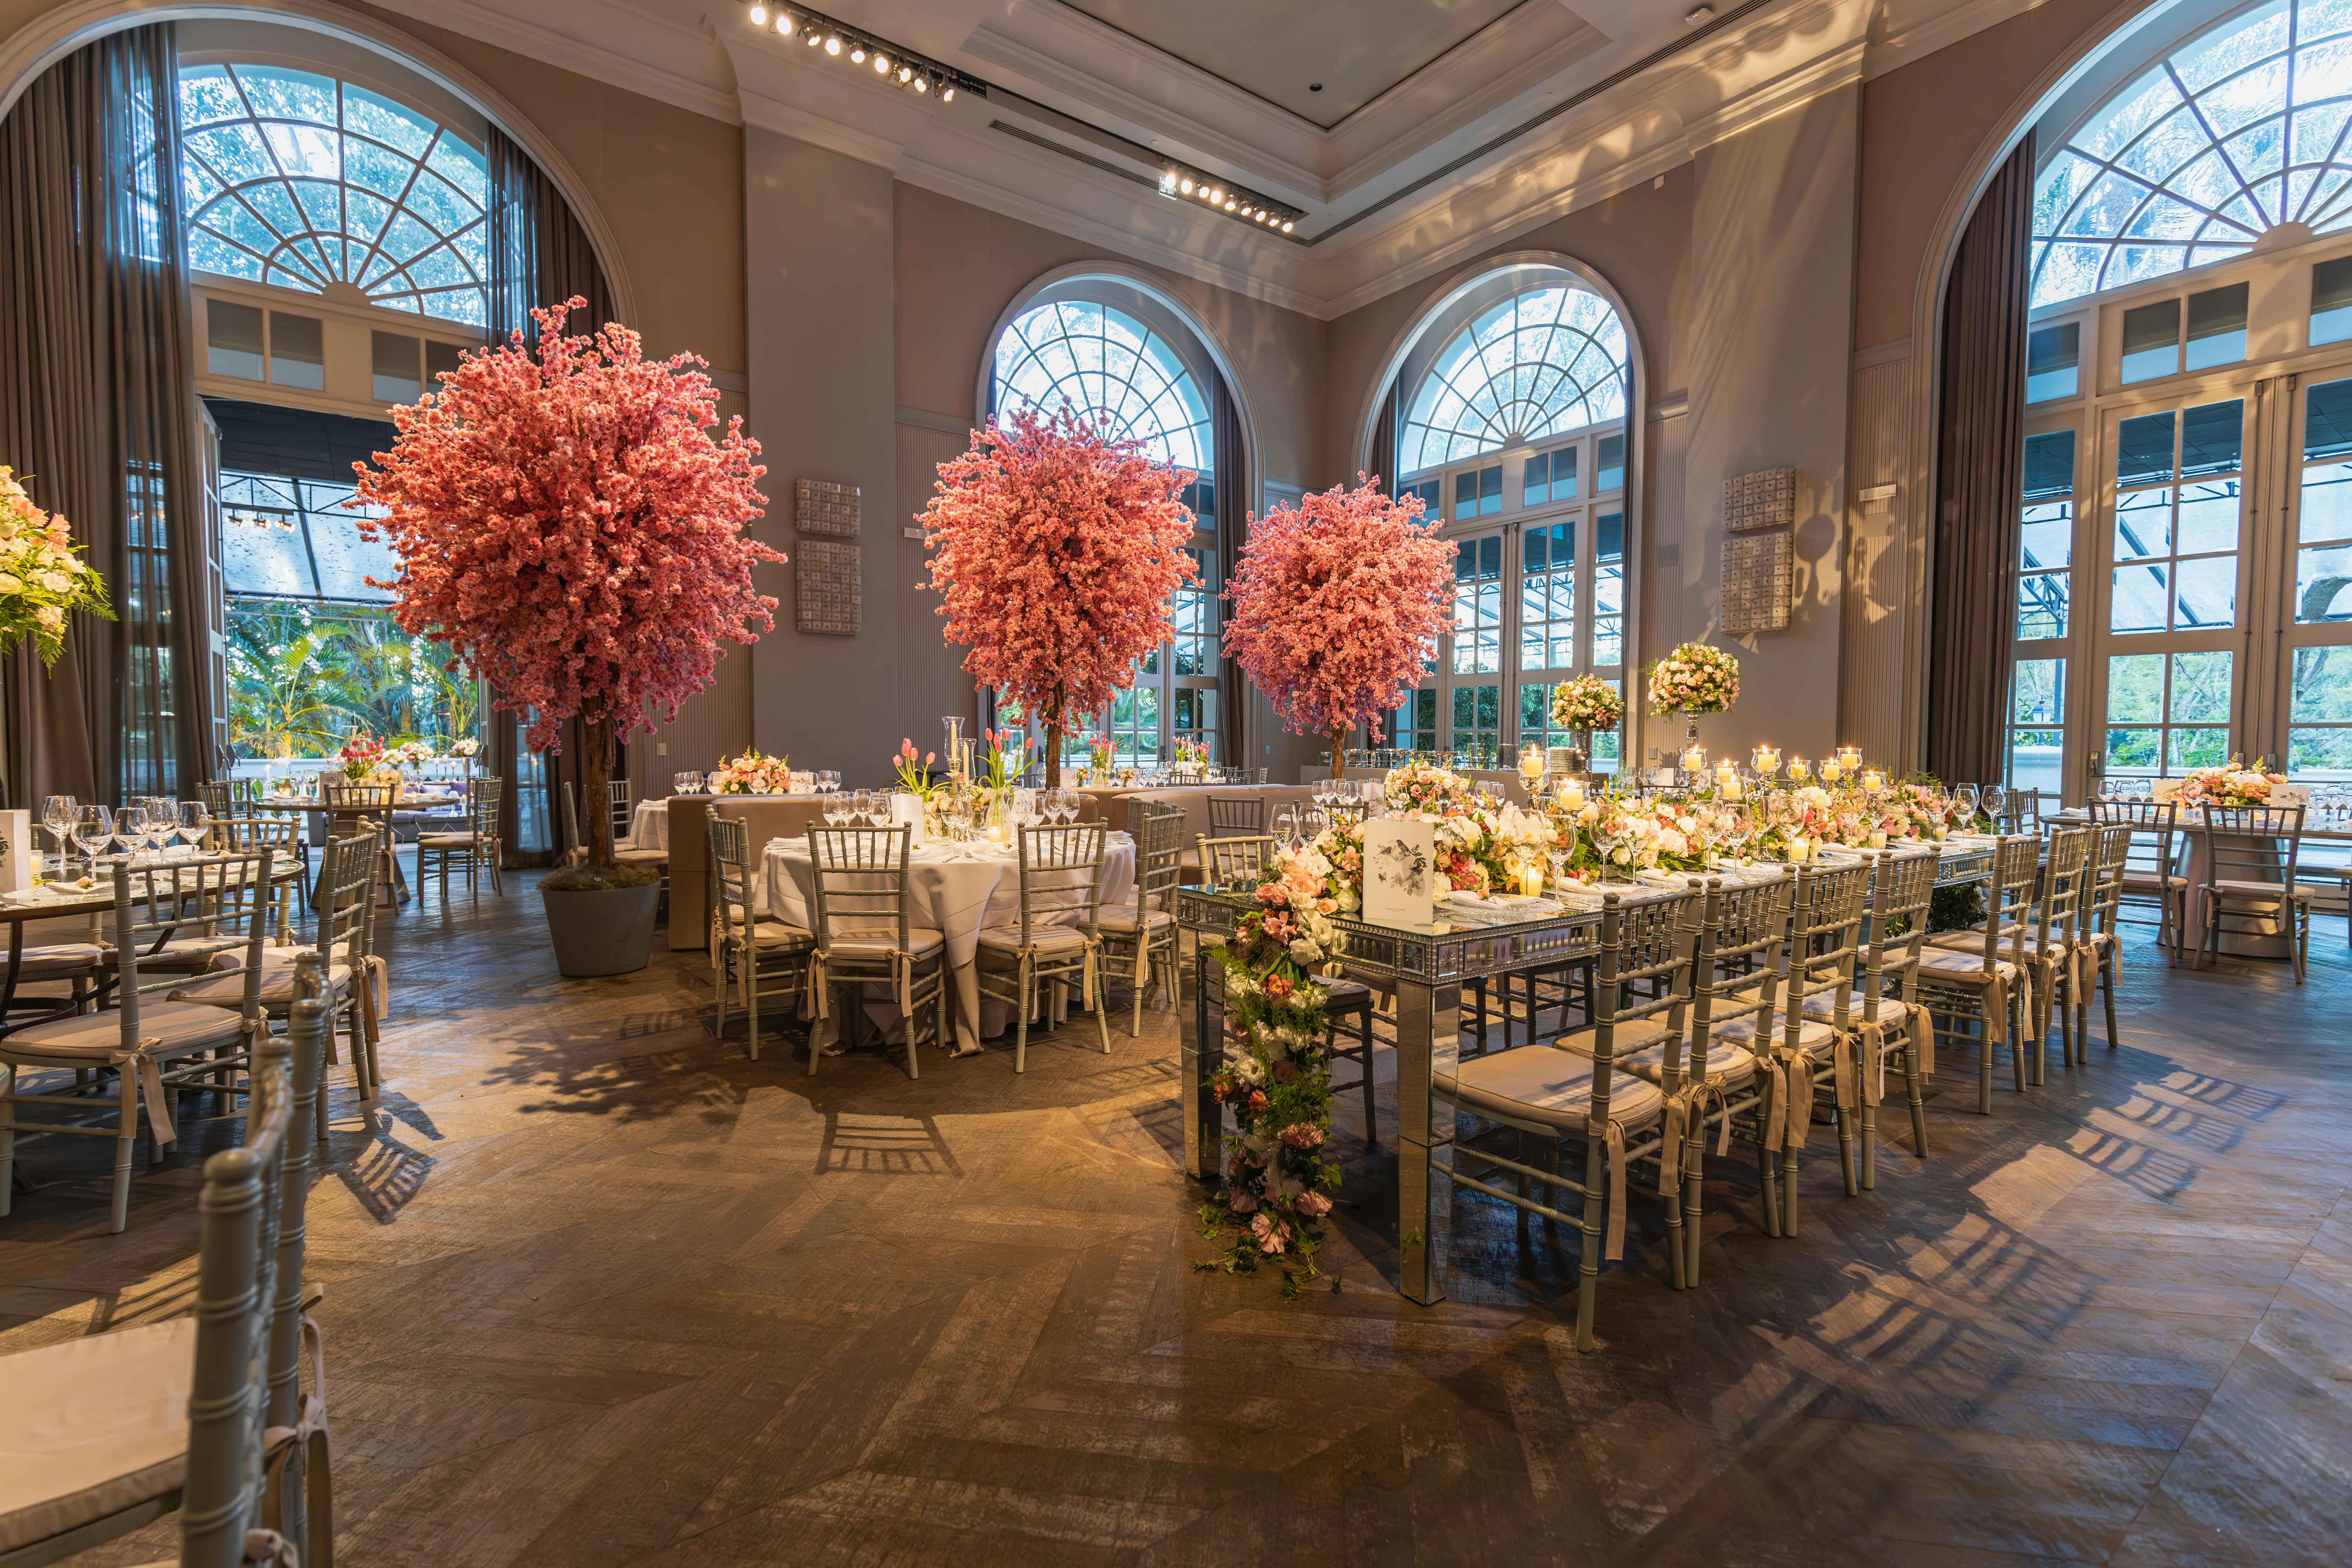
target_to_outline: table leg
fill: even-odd
[[[1453,1078],[1459,1049],[1461,986],[1401,980],[1397,987],[1397,1039],[1399,1100],[1398,1230],[1400,1253],[1400,1293],[1424,1306],[1445,1299],[1452,1210],[1455,1115],[1450,1103],[1439,1100],[1433,1089],[1433,1078]]]
[[[1178,1013],[1180,1037],[1180,1110],[1184,1123],[1184,1169],[1202,1182],[1215,1183],[1223,1176],[1223,1109],[1212,1093],[1211,1081],[1223,1058],[1223,965],[1193,930],[1180,930],[1178,947]]]

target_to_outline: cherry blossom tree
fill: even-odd
[[[466,355],[437,393],[392,411],[399,439],[370,467],[356,463],[358,499],[389,510],[360,525],[364,536],[388,535],[400,564],[391,588],[399,626],[443,644],[459,668],[489,682],[498,707],[532,717],[526,742],[535,751],[554,750],[562,721],[583,720],[590,864],[612,864],[611,815],[603,809],[616,742],[654,726],[649,708],[673,720],[682,700],[709,686],[724,643],[749,644],[772,625],[776,600],[754,591],[752,564],[786,559],[742,532],[764,510],[758,443],[741,435],[740,416],[714,441],[719,395],[697,355],[646,362],[637,332],[614,322],[593,336],[564,337],[561,328],[579,300],[532,313],[541,331],[535,353],[517,331],[506,344]]]
[[[1239,562],[1223,593],[1232,605],[1223,643],[1291,731],[1328,741],[1334,776],[1340,771],[1347,732],[1358,722],[1376,724],[1421,678],[1425,652],[1451,625],[1454,547],[1438,537],[1438,521],[1423,521],[1421,499],[1391,500],[1361,472],[1355,490],[1337,487],[1254,518]]]
[[[1114,437],[1106,422],[1079,415],[1066,402],[1053,413],[1025,407],[976,433],[969,451],[938,467],[938,484],[922,518],[948,640],[968,647],[964,669],[1045,719],[1048,787],[1059,786],[1065,732],[1081,717],[1102,709],[1133,682],[1137,662],[1173,636],[1170,597],[1197,574],[1182,549],[1195,524],[1178,495],[1195,475],[1148,459],[1139,440]]]

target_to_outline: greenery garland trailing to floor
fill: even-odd
[[[1201,1236],[1223,1242],[1220,1257],[1196,1263],[1199,1268],[1249,1273],[1268,1259],[1283,1271],[1286,1299],[1319,1276],[1316,1259],[1343,1170],[1321,1154],[1329,1129],[1331,1092],[1324,995],[1308,969],[1327,955],[1332,933],[1309,898],[1305,910],[1288,909],[1288,886],[1274,880],[1257,890],[1263,908],[1242,917],[1233,937],[1216,951],[1223,966],[1227,1058],[1211,1079],[1214,1098],[1233,1109],[1236,1131],[1225,1139],[1227,1184],[1223,1203],[1202,1205]]]

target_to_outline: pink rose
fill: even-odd
[[[1287,1228],[1266,1214],[1259,1213],[1252,1223],[1252,1229],[1258,1240],[1262,1252],[1268,1255],[1281,1254],[1286,1248],[1288,1237]]]
[[[1249,1213],[1258,1208],[1258,1198],[1255,1194],[1244,1188],[1236,1187],[1229,1195],[1229,1208],[1235,1213]]]
[[[1334,1205],[1329,1197],[1318,1192],[1310,1191],[1302,1194],[1297,1201],[1297,1207],[1302,1212],[1314,1216],[1320,1216],[1328,1213]]]
[[[1301,1150],[1316,1148],[1324,1141],[1325,1134],[1322,1129],[1310,1123],[1295,1123],[1284,1129],[1278,1135],[1281,1141]]]

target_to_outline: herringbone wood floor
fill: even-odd
[[[331,1168],[311,1199],[311,1268],[323,1281],[342,1562],[359,1568],[887,1563],[1649,1563],[1948,1568],[2000,1563],[2339,1563],[2352,1537],[2352,1031],[2341,922],[2323,919],[2309,986],[2268,965],[2189,975],[2134,952],[2118,1048],[1975,1118],[1972,1060],[1948,1054],[1925,1165],[1889,1141],[1875,1193],[1843,1198],[1829,1140],[1815,1139],[1804,1235],[1765,1238],[1745,1170],[1713,1180],[1702,1289],[1669,1291],[1654,1248],[1603,1276],[1601,1353],[1578,1357],[1565,1328],[1575,1247],[1465,1197],[1454,1300],[1424,1310],[1393,1294],[1386,1170],[1345,1098],[1336,1119],[1352,1200],[1329,1254],[1345,1289],[1285,1305],[1270,1281],[1196,1273],[1195,1193],[1176,1171],[1171,1023],[1160,1014],[1102,1058],[1084,1022],[1035,1047],[1018,1079],[1006,1053],[928,1061],[917,1083],[884,1057],[829,1058],[812,1080],[776,1042],[757,1064],[706,1027],[707,972],[689,955],[615,982],[559,982],[527,888],[496,900],[413,906],[393,924],[396,999],[380,1106],[339,1094]],[[128,1234],[105,1234],[101,1152],[36,1145],[25,1163],[45,1185],[0,1226],[0,1347],[102,1331],[183,1306],[193,1264],[196,1162],[234,1131],[190,1108],[194,1131],[135,1188]],[[161,1528],[75,1563],[131,1563],[170,1550]]]

